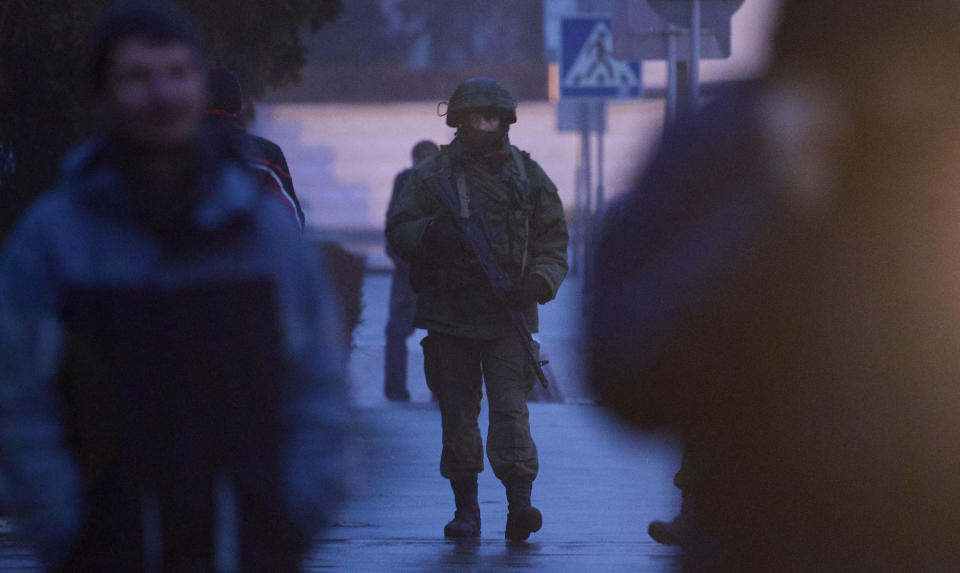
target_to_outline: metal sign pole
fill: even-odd
[[[667,24],[667,90],[666,99],[665,122],[667,129],[675,125],[677,117],[677,39],[678,31],[677,27],[672,24]]]
[[[595,119],[593,123],[597,138],[597,147],[596,176],[597,182],[595,198],[592,205],[588,205],[587,216],[585,220],[586,236],[584,263],[586,285],[588,292],[592,291],[591,281],[593,276],[594,254],[600,228],[602,214],[604,207],[604,142],[605,120],[600,119],[606,115],[606,101],[596,101],[590,107]]]
[[[582,112],[584,120],[583,128],[581,132],[581,145],[584,169],[584,184],[585,194],[584,209],[585,221],[589,220],[589,217],[592,210],[592,198],[591,145],[590,136],[591,128],[590,124],[592,119],[592,102],[582,102]]]
[[[579,215],[577,224],[579,237],[577,249],[581,254],[582,270],[587,273],[588,237],[590,231],[591,193],[592,180],[591,169],[591,148],[590,141],[591,105],[585,101],[580,103],[582,124],[581,135],[581,157],[583,176],[583,203]]]
[[[611,18],[607,14],[596,13],[588,16],[567,17],[560,20],[561,42],[558,65],[559,94],[558,117],[558,130],[580,133],[580,162],[578,166],[574,216],[576,221],[571,226],[571,247],[574,272],[587,271],[590,265],[589,255],[593,239],[591,237],[595,210],[603,210],[604,195],[603,164],[604,147],[603,134],[606,115],[605,99],[635,99],[643,96],[642,65],[641,61],[624,61],[611,57],[614,49]],[[593,149],[592,132],[598,132],[599,173],[598,186],[593,188]],[[609,0],[591,0],[591,6],[609,8]]]
[[[595,208],[597,213],[602,213],[604,206],[604,145],[605,121],[601,122],[597,121],[597,179],[596,202]],[[596,103],[596,110],[598,117],[607,115],[606,102],[601,101]]]
[[[692,0],[691,5],[691,38],[690,77],[690,96],[691,100],[690,111],[696,111],[699,96],[699,67],[701,55],[701,0]]]

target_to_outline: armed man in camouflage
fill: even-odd
[[[510,310],[521,312],[533,333],[537,328],[537,305],[553,299],[567,272],[566,254],[568,237],[561,200],[553,183],[534,160],[508,142],[509,125],[516,122],[516,104],[510,93],[490,78],[471,78],[457,87],[450,99],[445,123],[457,129],[455,139],[436,156],[418,165],[406,185],[404,193],[388,214],[386,233],[394,252],[411,263],[411,281],[419,294],[413,325],[429,331],[422,343],[428,387],[438,396],[442,417],[443,443],[440,471],[451,482],[456,504],[455,516],[443,530],[446,537],[471,537],[480,535],[481,522],[477,496],[477,474],[483,470],[483,444],[478,424],[483,385],[485,381],[490,405],[487,455],[494,472],[506,489],[509,510],[504,537],[521,542],[543,525],[540,511],[531,505],[531,488],[538,471],[538,454],[530,433],[526,395],[538,379],[524,343],[511,321]],[[460,228],[466,220],[482,229],[492,255],[514,285],[505,297],[497,297]],[[438,183],[455,193],[458,207],[455,213],[434,193]]]

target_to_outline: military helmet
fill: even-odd
[[[483,77],[477,77],[466,80],[455,89],[449,100],[447,109],[446,124],[452,127],[457,127],[462,120],[463,115],[466,111],[479,108],[494,108],[503,112],[504,121],[508,124],[516,123],[516,102],[508,91],[491,78]]]

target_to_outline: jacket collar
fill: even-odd
[[[188,184],[198,186],[197,198],[174,223],[196,231],[211,231],[225,226],[240,218],[247,217],[255,210],[259,193],[255,181],[248,176],[239,155],[230,143],[211,131],[205,130],[198,148],[197,176],[189,178]],[[86,206],[101,213],[121,216],[142,215],[141,202],[136,201],[135,179],[124,168],[124,159],[118,143],[110,138],[94,138],[81,144],[69,153],[63,162],[61,184],[75,188]]]

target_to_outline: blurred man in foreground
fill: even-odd
[[[818,3],[786,0],[771,70],[763,79],[733,88],[664,139],[661,151],[634,191],[610,210],[600,248],[591,335],[591,379],[610,408],[643,427],[670,425],[683,435],[688,446],[684,467],[685,558],[688,571],[946,571],[959,569],[960,489],[953,474],[960,455],[960,297],[960,225],[960,99],[960,4],[947,0]]]
[[[0,255],[0,421],[4,504],[21,532],[53,570],[132,571],[298,570],[300,557],[339,499],[345,389],[342,380],[342,342],[333,293],[279,202],[259,191],[233,141],[201,128],[208,95],[200,47],[192,25],[177,12],[155,2],[120,6],[106,13],[93,30],[90,75],[94,95],[108,120],[104,135],[84,143],[68,157],[60,184],[26,213]]]

